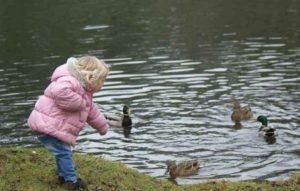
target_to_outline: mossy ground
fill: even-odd
[[[226,191],[224,190],[233,191],[300,191],[300,174],[296,174],[287,181],[281,180],[272,182],[266,181],[259,182],[249,181],[234,182],[216,181],[211,181],[206,183],[184,186],[178,186],[168,181],[160,180],[138,172],[125,166],[125,165],[119,162],[112,162],[101,158],[88,155],[78,154],[74,154],[74,158],[78,174],[88,183],[90,191],[170,191]],[[0,148],[0,191],[39,191],[52,190],[59,191],[65,189],[57,184],[57,178],[55,174],[55,162],[53,157],[47,150],[39,148]]]

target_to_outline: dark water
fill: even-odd
[[[130,138],[124,138],[122,130],[113,128],[106,136],[101,137],[90,127],[86,127],[79,136],[77,149],[82,152],[93,153],[124,162],[132,167],[156,177],[164,177],[165,161],[169,159],[176,160],[199,159],[203,165],[198,175],[178,180],[180,184],[218,178],[238,179],[269,179],[281,177],[286,178],[290,176],[291,172],[300,170],[300,48],[300,1],[292,0],[279,1],[279,0],[179,1],[78,1],[4,1],[0,1],[0,145],[13,145],[31,146],[35,144],[26,124],[26,120],[37,98],[48,84],[50,75],[55,67],[65,62],[68,57],[89,54],[105,59],[111,66],[111,73],[103,90],[95,95],[94,99],[105,112],[119,113],[123,104],[128,104],[134,108],[133,118],[134,126]],[[245,104],[250,104],[255,115],[261,114],[269,116],[270,124],[278,130],[277,143],[269,144],[262,138],[258,136],[259,123],[243,122],[244,128],[234,130],[230,119],[232,95]]]

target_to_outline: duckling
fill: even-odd
[[[167,166],[167,170],[166,170],[165,174],[169,173],[171,178],[174,179],[176,179],[176,177],[183,176],[188,176],[196,174],[199,170],[200,169],[200,165],[199,161],[195,160],[181,162],[181,163],[178,164],[177,165],[175,161],[167,160],[166,162]]]
[[[266,116],[261,116],[263,115],[257,117],[257,121],[262,123],[262,124],[259,130],[259,134],[266,138],[274,138],[276,135],[275,131],[277,131],[274,128],[268,127],[268,120]]]
[[[106,116],[106,118],[108,122],[109,125],[115,127],[123,127],[125,129],[130,131],[132,126],[132,121],[130,116],[131,112],[132,109],[130,108],[126,105],[124,105],[123,108],[123,115],[121,116]]]
[[[235,99],[233,99],[233,111],[231,115],[231,120],[235,122],[237,124],[238,124],[242,121],[244,120],[248,120],[252,118],[253,116],[253,114],[251,110],[250,106],[247,106],[241,107],[239,102]]]

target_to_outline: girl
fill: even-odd
[[[101,89],[108,74],[109,70],[108,66],[103,62],[92,56],[85,56],[80,58],[68,58],[67,63],[57,67],[52,75],[50,84],[36,103],[34,108],[29,117],[28,124],[31,129],[40,133],[38,138],[44,145],[48,149],[52,152],[55,157],[60,184],[65,184],[69,189],[74,190],[87,187],[85,184],[77,175],[72,158],[71,146],[75,145],[76,139],[79,133],[87,122],[102,135],[106,134],[109,126],[104,116],[92,101],[92,97],[93,93]]]

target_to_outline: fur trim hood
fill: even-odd
[[[70,57],[67,61],[67,66],[68,70],[72,76],[76,78],[84,88],[88,90],[89,88],[89,84],[85,79],[81,71],[80,72],[76,66],[77,62],[78,64],[78,60],[76,58],[72,57]]]

